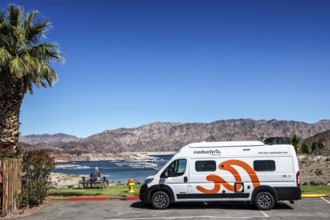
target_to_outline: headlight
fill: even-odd
[[[146,185],[153,181],[153,178],[148,178],[150,179],[145,179],[145,180],[142,185]]]

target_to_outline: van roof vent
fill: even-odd
[[[273,145],[280,144],[278,145],[285,144],[290,144],[290,141],[288,137],[272,137],[268,138],[264,140],[264,144],[269,145]]]

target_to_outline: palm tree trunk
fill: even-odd
[[[16,146],[18,142],[19,138],[19,129],[20,125],[19,121],[20,109],[23,99],[24,95],[22,81],[18,78],[7,71],[3,70],[0,73],[0,147],[4,147],[10,145]]]

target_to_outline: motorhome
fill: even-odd
[[[298,162],[294,147],[288,144],[267,144],[257,141],[233,141],[231,142],[204,142],[188,144],[180,149],[157,173],[152,176],[147,177],[141,187],[139,196],[142,201],[149,203],[156,209],[166,209],[171,203],[182,202],[191,202],[230,201],[249,201],[254,203],[258,209],[265,210],[272,209],[277,202],[281,202],[286,200],[291,202],[301,199],[301,193],[299,179],[299,171]]]

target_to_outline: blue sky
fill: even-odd
[[[84,137],[109,129],[124,127],[134,127],[157,121],[184,122],[208,122],[225,119],[251,118],[258,119],[298,120],[311,123],[330,118],[330,27],[330,1],[310,0],[293,0],[246,1],[230,0],[226,1],[190,0],[96,0],[90,1],[46,0],[21,0],[14,1],[0,0],[0,5],[3,10],[9,2],[24,6],[25,10],[38,9],[42,16],[47,17],[54,25],[48,34],[48,39],[58,43],[66,60],[64,64],[54,66],[59,76],[59,82],[51,89],[36,89],[33,95],[26,95],[21,111],[21,131],[22,135],[62,132]]]

